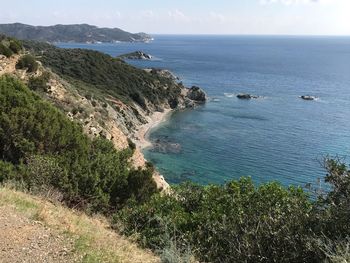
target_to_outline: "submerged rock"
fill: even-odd
[[[179,143],[171,142],[163,139],[157,139],[156,141],[152,143],[152,151],[163,153],[170,153],[177,154],[181,152],[181,146]]]

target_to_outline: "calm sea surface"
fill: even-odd
[[[84,44],[59,44],[59,46],[69,48],[86,48],[98,50],[114,56],[133,51],[141,50],[154,56],[153,61],[128,61],[134,65],[142,68],[149,67],[166,68],[178,75],[186,86],[197,85],[205,89],[210,98],[206,106],[173,114],[170,120],[151,132],[150,136],[151,140],[159,140],[167,145],[180,144],[180,151],[161,152],[145,149],[146,158],[153,162],[171,184],[191,180],[202,184],[221,183],[244,176],[251,176],[256,183],[277,180],[286,185],[304,185],[308,183],[314,183],[325,175],[325,171],[321,168],[320,161],[326,154],[345,156],[350,154],[350,37],[269,37],[239,36],[155,36],[155,41],[151,43]],[[263,97],[259,99],[246,101],[235,98],[237,93],[249,93]],[[320,98],[316,101],[302,101],[299,95],[313,95]]]

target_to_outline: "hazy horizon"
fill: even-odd
[[[45,26],[57,24],[79,24],[86,23],[100,27],[119,28],[131,32],[144,32],[152,34],[187,35],[278,35],[305,36],[350,36],[350,17],[348,13],[350,6],[350,0],[246,0],[242,1],[220,0],[215,2],[195,0],[191,1],[179,0],[175,2],[155,0],[144,1],[138,0],[132,0],[127,2],[107,0],[97,2],[90,0],[79,0],[73,1],[63,0],[59,2],[39,0],[32,0],[29,6],[22,0],[14,0],[2,4],[2,14],[0,18],[0,23],[20,23]]]

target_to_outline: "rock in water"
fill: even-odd
[[[205,103],[207,99],[206,93],[200,88],[196,86],[193,86],[189,89],[187,97],[191,100],[197,103]]]
[[[304,95],[299,97],[302,99],[305,100],[314,100],[317,98],[314,96]]]
[[[237,97],[239,99],[255,99],[259,98],[259,96],[248,94],[238,94]]]

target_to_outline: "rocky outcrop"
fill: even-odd
[[[239,99],[245,99],[247,100],[252,99],[256,99],[260,97],[258,96],[244,93],[240,94],[238,94],[237,97]]]
[[[179,77],[175,75],[175,74],[170,71],[166,69],[161,69],[152,68],[148,69],[144,69],[146,72],[163,77],[170,79],[174,81],[178,81],[179,79]]]
[[[189,99],[197,103],[202,104],[206,102],[207,98],[206,93],[200,88],[196,86],[191,86],[193,87],[189,88],[187,96]]]
[[[300,96],[301,99],[311,101],[316,99],[316,97],[314,96],[307,95],[304,95]]]
[[[137,51],[130,53],[121,55],[118,57],[122,59],[139,60],[151,60],[152,58],[152,56],[141,51]]]

